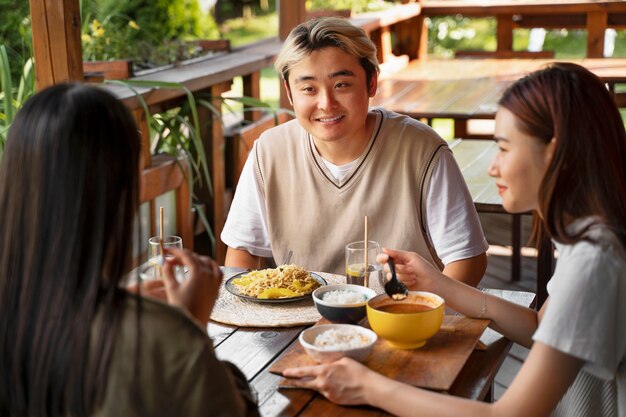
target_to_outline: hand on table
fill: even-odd
[[[434,277],[441,273],[432,265],[419,255],[417,253],[383,248],[383,252],[377,256],[377,262],[385,266],[390,256],[394,259],[396,272],[399,280],[403,282],[409,290],[428,290]]]
[[[292,378],[289,383],[294,386],[316,390],[333,402],[343,405],[369,404],[367,389],[377,384],[367,379],[379,376],[385,378],[353,359],[344,358],[329,364],[291,368],[284,370],[283,377]]]
[[[222,280],[222,274],[217,263],[209,257],[199,255],[186,249],[165,249],[165,253],[169,255],[163,267],[164,285],[168,303],[185,308],[198,320],[205,326],[208,322],[210,314],[217,298],[219,287]],[[174,272],[174,266],[181,266],[188,269],[188,278],[181,283],[176,280]]]

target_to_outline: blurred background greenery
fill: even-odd
[[[227,1],[203,0],[81,0],[83,54],[85,60],[131,59],[139,69],[162,65],[194,56],[202,51],[187,46],[186,41],[198,39],[229,39],[233,48],[276,35],[278,30],[276,0],[233,0]],[[466,18],[459,15],[428,19],[429,35],[429,55],[437,57],[452,57],[457,49],[495,50],[495,20],[491,18]],[[5,45],[11,66],[11,75],[16,86],[25,64],[32,54],[29,2],[24,0],[0,0],[2,15],[0,22],[0,45]],[[546,33],[542,49],[555,51],[556,58],[579,58],[584,56],[586,45],[586,35],[584,31],[553,30]],[[378,10],[393,5],[394,1],[376,0],[307,0],[308,10],[349,8],[354,12]],[[278,106],[280,84],[272,68],[262,71],[262,100],[274,106]],[[626,57],[626,31],[617,31],[612,57]],[[519,29],[514,32],[514,50],[525,50],[529,44],[530,30]],[[237,80],[233,88],[233,95],[242,93],[241,81]]]

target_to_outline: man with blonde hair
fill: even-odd
[[[243,170],[234,200],[221,238],[229,246],[225,265],[259,269],[262,258],[273,258],[280,262],[289,251],[293,252],[292,262],[311,270],[344,274],[344,244],[363,239],[363,217],[369,216],[369,236],[385,247],[397,247],[418,252],[450,276],[472,285],[479,283],[486,267],[486,242],[470,196],[459,169],[446,143],[428,126],[413,119],[380,108],[369,109],[369,99],[376,94],[379,71],[375,47],[363,30],[340,18],[322,18],[306,22],[294,28],[286,40],[275,62],[296,115],[296,119],[268,130],[257,140]]]

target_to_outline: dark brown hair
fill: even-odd
[[[555,137],[556,143],[554,154],[540,186],[538,208],[544,230],[549,236],[564,243],[573,243],[581,239],[586,230],[571,234],[566,231],[568,221],[588,216],[598,216],[614,232],[626,249],[626,135],[623,122],[612,96],[599,78],[583,67],[570,63],[554,63],[515,82],[504,94],[499,104],[516,115],[519,129],[547,144]],[[535,238],[542,234],[537,221],[534,231]]]
[[[132,226],[138,202],[138,188],[140,141],[134,121],[128,110],[113,96],[99,88],[65,83],[44,90],[30,99],[18,113],[10,130],[0,171],[0,372],[0,416],[84,416],[90,414],[103,398],[114,341],[121,317],[126,292],[119,289],[119,281],[131,264]]]

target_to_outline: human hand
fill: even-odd
[[[126,287],[127,291],[132,293],[137,294],[141,293],[141,295],[150,297],[166,302],[167,300],[167,296],[164,282],[159,279],[155,280],[148,280],[140,284],[140,286],[137,284],[132,284]]]
[[[409,290],[428,290],[431,285],[432,279],[440,273],[437,269],[429,263],[417,253],[383,248],[383,252],[377,256],[377,262],[385,266],[391,256],[394,259],[395,267],[398,279],[404,283]]]
[[[368,390],[378,385],[369,380],[381,376],[355,360],[344,357],[335,362],[328,364],[285,369],[283,373],[284,378],[292,378],[289,383],[294,386],[316,390],[333,402],[343,405],[370,404]]]
[[[202,256],[188,250],[171,248],[164,250],[167,255],[163,268],[163,280],[168,303],[185,308],[203,325],[207,325],[212,308],[215,303],[222,278],[222,274],[217,263],[207,256]],[[180,283],[175,279],[174,266],[180,266],[188,268],[188,279]]]

